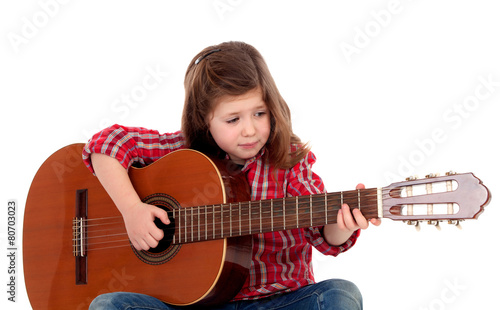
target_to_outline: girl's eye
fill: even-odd
[[[261,112],[257,112],[255,115],[258,117],[264,116],[266,113],[265,111],[259,111]]]
[[[238,118],[232,118],[234,119],[230,119],[226,121],[226,123],[231,124],[236,123],[238,120]]]

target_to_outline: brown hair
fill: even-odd
[[[217,100],[227,95],[234,96],[242,95],[255,88],[260,87],[265,102],[270,112],[271,120],[271,132],[265,147],[265,161],[277,168],[290,168],[303,158],[309,150],[292,131],[291,116],[288,106],[280,94],[265,62],[260,53],[251,45],[241,42],[227,42],[207,47],[194,57],[187,69],[184,83],[186,96],[182,120],[182,130],[186,140],[186,146],[204,153],[210,156],[222,157],[226,155],[217,145],[209,132],[207,116],[212,112]],[[292,144],[299,144],[298,148],[292,152],[290,148]]]

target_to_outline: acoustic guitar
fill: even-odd
[[[157,220],[157,224],[165,233],[165,237],[156,248],[140,252],[130,244],[121,215],[95,176],[90,173],[81,160],[82,144],[72,144],[52,154],[40,167],[30,187],[25,208],[23,235],[24,275],[28,295],[33,309],[87,309],[91,301],[100,294],[118,291],[136,292],[154,296],[167,303],[177,305],[211,305],[228,301],[238,293],[247,276],[252,254],[251,234],[316,226],[335,223],[338,209],[344,203],[359,209],[368,218],[388,218],[415,224],[424,221],[436,224],[444,220],[456,224],[465,219],[476,219],[490,199],[490,192],[472,173],[458,174],[407,180],[385,187],[256,201],[249,201],[247,181],[228,163],[213,161],[201,153],[191,150],[181,150],[173,152],[144,168],[130,168],[129,176],[142,201],[167,210],[172,223],[167,226]]]

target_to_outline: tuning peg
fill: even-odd
[[[425,176],[427,178],[432,178],[440,176],[439,175],[439,173],[432,173]]]
[[[415,176],[411,176],[406,178],[406,181],[413,181],[418,179],[418,177],[416,174]]]
[[[456,226],[457,228],[461,230],[462,228],[462,226],[460,224],[460,220],[450,220],[449,219],[448,224]]]
[[[431,220],[427,222],[429,224],[427,225],[432,225],[436,227],[436,229],[440,231],[441,229],[441,227],[439,225],[439,221],[433,220]]]
[[[407,223],[407,225],[414,225],[416,230],[416,231],[420,231],[420,227],[418,219],[417,221],[413,221],[409,220],[405,223]]]
[[[453,171],[450,171],[446,172],[447,177],[448,176],[452,175],[456,175],[457,173]]]

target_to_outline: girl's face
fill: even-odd
[[[244,164],[246,160],[255,156],[267,142],[270,134],[270,114],[266,104],[263,100],[260,88],[257,88],[239,96],[226,96],[222,98],[217,102],[213,111],[209,116],[209,130],[218,146],[228,154],[232,161],[238,164]]]

